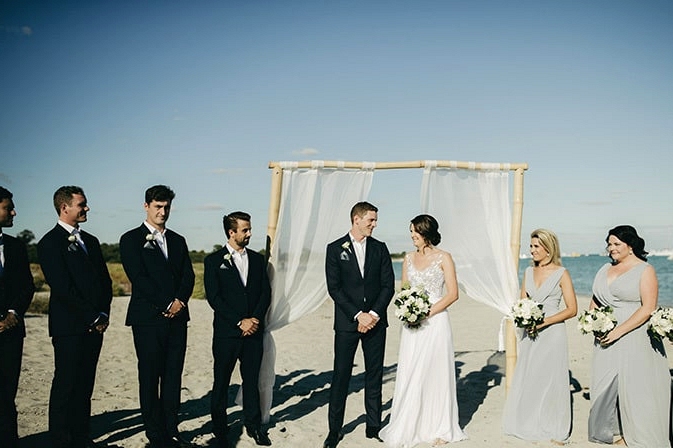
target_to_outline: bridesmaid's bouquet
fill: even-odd
[[[417,328],[421,326],[423,320],[429,315],[431,305],[427,292],[421,286],[412,287],[406,282],[402,285],[402,289],[395,295],[394,304],[396,306],[395,315],[400,320],[409,328]]]
[[[541,324],[544,320],[543,305],[527,297],[525,298],[520,298],[514,305],[511,310],[515,325],[520,328],[524,329],[530,338],[533,339],[537,338],[538,332],[537,325]]]
[[[660,340],[663,338],[667,338],[668,340],[673,342],[673,308],[658,307],[657,309],[652,312],[649,321],[648,330],[647,330],[650,337],[656,340]]]
[[[614,317],[613,310],[610,306],[601,306],[593,309],[583,311],[578,318],[578,327],[582,334],[587,334],[592,333],[597,338],[602,338],[616,326],[617,322],[616,318]]]

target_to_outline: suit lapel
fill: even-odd
[[[77,241],[71,242],[69,238],[71,234],[63,227],[59,224],[56,224],[55,228],[57,229],[58,233],[58,237],[62,239],[66,252],[70,253],[74,252],[75,256],[82,257],[83,260],[88,261],[89,257],[82,247]],[[80,228],[80,235],[84,240],[84,233]]]

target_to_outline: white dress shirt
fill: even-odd
[[[246,286],[249,266],[249,262],[247,254],[247,250],[245,248],[240,252],[236,250],[228,243],[226,245],[226,249],[231,255],[235,265],[239,273],[242,282],[244,286]]]
[[[165,228],[162,232],[152,226],[145,220],[144,224],[152,234],[154,236],[154,240],[157,244],[161,250],[165,258],[168,259],[168,248],[167,241],[165,237]]]
[[[80,229],[62,221],[58,219],[58,224],[62,227],[71,235],[75,236],[77,242],[84,251],[87,252],[86,246],[81,236]]]

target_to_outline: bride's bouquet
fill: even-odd
[[[648,333],[653,339],[660,340],[663,338],[667,338],[668,340],[673,342],[673,308],[658,307],[657,309],[652,312],[649,320]]]
[[[412,287],[406,282],[402,285],[402,289],[395,295],[394,304],[396,306],[395,315],[400,320],[409,328],[417,328],[421,326],[423,320],[429,315],[431,305],[428,294],[423,287],[419,286]]]
[[[537,325],[541,324],[544,320],[543,305],[527,297],[525,298],[520,298],[514,305],[511,310],[515,325],[520,328],[524,329],[530,338],[533,339],[537,338],[538,332]]]
[[[617,321],[613,313],[613,309],[608,306],[601,306],[593,309],[583,311],[578,318],[578,327],[582,334],[587,334],[592,333],[597,338],[602,338],[614,328],[616,327]]]

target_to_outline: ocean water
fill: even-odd
[[[561,261],[570,274],[577,294],[585,296],[592,296],[592,286],[595,275],[602,265],[609,261],[608,256],[596,255],[585,255],[576,257],[564,257]],[[659,283],[659,305],[673,307],[673,261],[664,256],[649,256],[648,261],[656,270]],[[519,282],[521,282],[526,267],[530,265],[530,259],[521,259],[519,263]],[[393,261],[393,266],[397,280],[401,280],[401,261]]]

